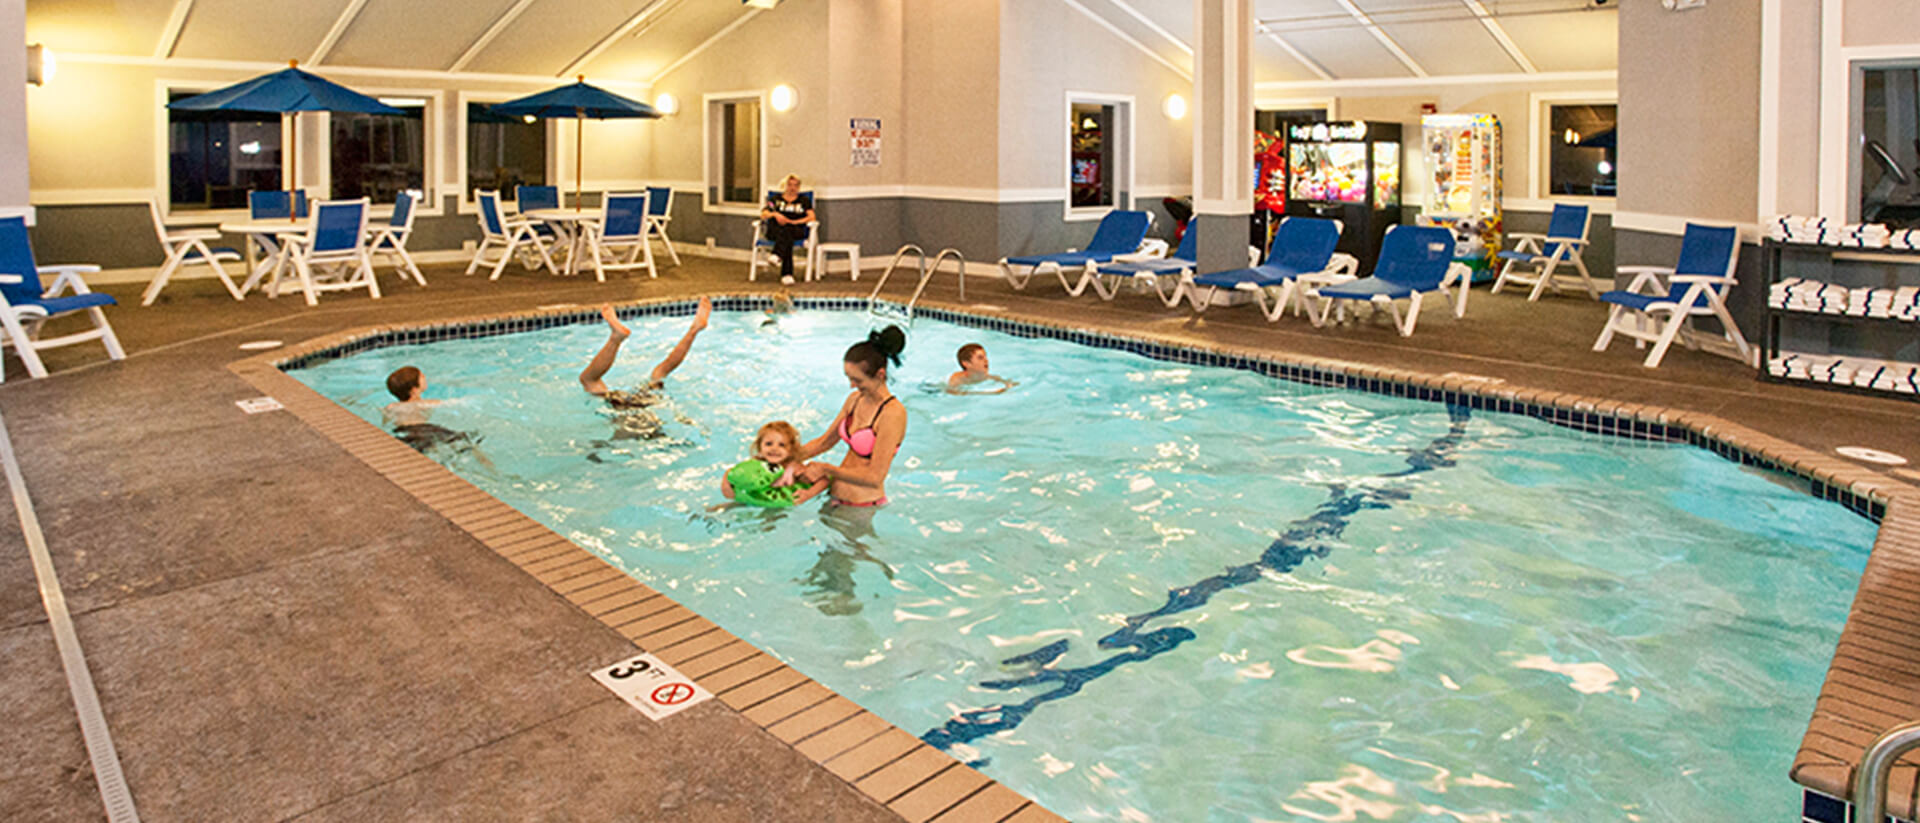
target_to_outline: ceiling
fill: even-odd
[[[581,73],[608,80],[648,81],[749,12],[733,0],[149,0],[28,0],[28,38],[60,51],[151,57],[269,62],[297,59],[307,64],[558,77]],[[1616,67],[1616,13],[1588,9],[1589,0],[1255,0],[1256,32],[1253,45],[1256,81],[1281,83],[1487,74],[1611,70]],[[1058,0],[1079,7],[1172,65],[1191,70],[1192,0]]]

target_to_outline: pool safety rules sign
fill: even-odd
[[[658,721],[711,698],[712,694],[699,686],[690,679],[650,654],[641,654],[592,673],[594,678],[650,719]]]
[[[851,118],[850,123],[850,137],[851,145],[850,166],[855,167],[877,167],[881,165],[881,120],[877,118]]]

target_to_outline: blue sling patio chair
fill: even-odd
[[[418,197],[411,191],[401,191],[396,196],[393,211],[387,223],[373,228],[371,232],[370,254],[388,258],[403,278],[410,277],[420,286],[426,286],[426,281],[406,248],[406,244],[412,233]]]
[[[286,191],[282,190],[257,191],[250,191],[248,196],[250,217],[255,220],[303,218],[307,216],[309,205],[305,190]]]
[[[476,191],[477,217],[483,236],[465,273],[469,276],[483,264],[492,268],[489,280],[497,280],[509,262],[518,256],[523,266],[531,271],[538,264],[544,266],[549,273],[555,275],[559,273],[545,242],[527,219],[516,217],[511,219],[502,214],[497,190]],[[499,251],[498,259],[489,259],[486,252],[497,247]]]
[[[1691,318],[1713,316],[1722,326],[1720,337],[1733,346],[1743,361],[1752,362],[1752,350],[1725,306],[1725,293],[1737,282],[1734,274],[1740,246],[1736,227],[1687,223],[1677,264],[1672,267],[1644,266],[1620,266],[1618,273],[1635,275],[1627,289],[1607,291],[1599,299],[1611,305],[1607,323],[1592,349],[1603,352],[1617,333],[1636,339],[1636,348],[1654,344],[1642,364],[1648,368],[1657,367],[1676,338],[1690,348],[1698,348],[1695,331],[1687,327]]]
[[[1508,235],[1517,241],[1514,249],[1497,252],[1497,258],[1505,261],[1490,291],[1497,294],[1508,282],[1533,286],[1527,301],[1537,301],[1545,289],[1552,287],[1556,293],[1560,290],[1558,278],[1567,276],[1557,272],[1561,264],[1571,264],[1591,296],[1598,300],[1599,291],[1584,262],[1582,255],[1589,242],[1588,238],[1592,211],[1585,205],[1555,204],[1547,232],[1543,234],[1513,232]]]
[[[0,345],[13,347],[32,378],[46,377],[47,371],[38,353],[43,350],[100,339],[112,360],[123,360],[126,356],[102,308],[117,304],[112,296],[91,292],[80,274],[101,271],[96,265],[36,265],[23,217],[0,218],[0,326],[5,329]],[[51,338],[40,338],[41,327],[49,319],[85,311],[94,323],[91,329]],[[52,286],[43,288],[41,274],[55,274]],[[73,294],[61,296],[68,289]]]
[[[284,238],[291,264],[291,274],[285,266],[277,270],[269,286],[269,297],[277,297],[283,280],[297,279],[308,306],[316,306],[319,292],[364,289],[376,300],[381,297],[374,274],[367,229],[370,200],[366,197],[350,200],[321,201],[315,204],[306,234]]]
[[[1213,303],[1216,293],[1222,289],[1251,293],[1269,322],[1277,320],[1292,303],[1297,312],[1310,311],[1300,279],[1304,275],[1322,275],[1322,285],[1355,278],[1358,261],[1350,255],[1334,252],[1343,229],[1341,221],[1299,217],[1285,217],[1276,228],[1268,257],[1264,263],[1249,268],[1202,274],[1189,279],[1184,290],[1194,311],[1203,312]]]
[[[750,247],[749,280],[755,281],[760,267],[773,265],[775,242],[767,236],[766,220],[757,217],[752,223],[753,235]],[[802,235],[795,243],[798,250],[794,262],[802,271],[802,282],[812,281],[815,277],[816,246],[820,231],[820,221],[816,219],[806,224]],[[811,209],[815,208],[814,192],[802,190],[797,197]],[[769,190],[763,203],[783,197],[783,191]]]
[[[680,260],[667,233],[667,228],[672,218],[671,209],[674,191],[671,186],[648,186],[647,190],[648,198],[648,210],[647,225],[649,237],[658,239],[664,246],[674,266],[680,266]]]
[[[1448,293],[1451,288],[1459,288],[1453,312],[1456,318],[1464,315],[1471,272],[1467,267],[1453,262],[1455,238],[1446,228],[1395,225],[1388,228],[1373,272],[1368,277],[1318,289],[1319,313],[1311,319],[1316,326],[1324,325],[1336,301],[1358,301],[1377,306],[1383,304],[1391,310],[1395,327],[1401,336],[1410,336],[1415,329],[1424,294],[1430,292]],[[1409,300],[1408,310],[1403,319],[1396,300]]]
[[[222,282],[231,296],[238,300],[243,299],[243,294],[224,266],[225,262],[238,262],[243,259],[240,251],[231,247],[207,245],[208,241],[218,241],[222,236],[220,231],[209,228],[183,228],[171,230],[165,225],[158,200],[149,200],[148,207],[157,237],[166,253],[166,259],[144,292],[141,305],[152,305],[174,274],[187,265],[202,264],[209,268]]]
[[[657,277],[651,246],[648,242],[648,218],[650,193],[644,191],[635,193],[609,193],[604,196],[599,220],[582,223],[590,263],[598,281],[605,282],[604,271],[645,269],[650,277]]]
[[[1024,289],[1032,277],[1044,271],[1054,272],[1071,297],[1080,295],[1094,278],[1097,264],[1124,261],[1127,256],[1139,253],[1153,218],[1149,212],[1114,210],[1103,217],[1092,239],[1084,249],[1078,251],[1004,258],[999,263],[1002,274],[1015,290]],[[1068,270],[1078,270],[1081,274],[1079,281],[1069,280]]]
[[[1179,303],[1183,281],[1190,276],[1197,265],[1197,234],[1190,219],[1178,247],[1167,257],[1100,264],[1095,269],[1092,284],[1097,295],[1104,300],[1110,300],[1120,291],[1122,283],[1131,282],[1141,293],[1150,285],[1163,304],[1171,307]],[[1165,285],[1169,280],[1173,284],[1170,292]]]

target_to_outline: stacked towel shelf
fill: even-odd
[[[1762,245],[1762,262],[1769,285],[1764,306],[1760,379],[1771,382],[1794,382],[1841,390],[1920,400],[1920,253],[1908,248],[1920,235],[1877,227],[1828,227],[1816,218],[1782,218],[1769,226],[1769,237]]]

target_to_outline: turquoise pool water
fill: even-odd
[[[1644,821],[1762,819],[1795,811],[1800,792],[1785,778],[1875,532],[1864,518],[1698,449],[1578,434],[1537,420],[1332,389],[921,320],[894,383],[911,422],[888,488],[893,503],[862,523],[804,510],[711,512],[719,480],[763,421],[789,419],[809,438],[822,432],[847,392],[839,354],[868,330],[862,313],[802,312],[768,327],[760,314],[719,312],[670,386],[665,440],[613,441],[606,411],[579,390],[574,376],[606,335],[599,325],[377,349],[292,373],[376,424],[389,370],[412,363],[427,372],[438,424],[478,433],[491,467],[466,454],[440,455],[462,476],[866,707],[1074,820]],[[955,368],[953,350],[968,340],[987,344],[995,371],[1022,382],[1005,396],[953,397],[927,390]],[[639,383],[687,321],[640,318],[609,384]]]

